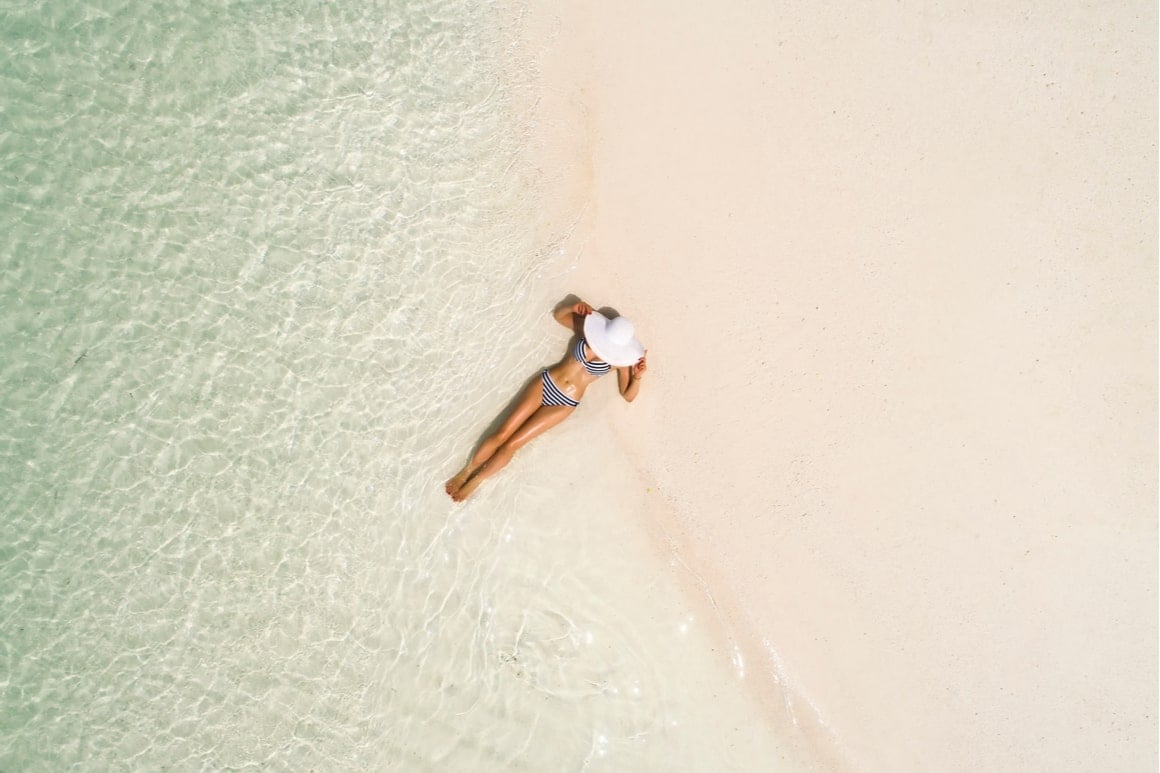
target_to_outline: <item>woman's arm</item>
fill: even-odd
[[[629,367],[617,368],[619,392],[626,401],[631,402],[635,399],[639,391],[641,382],[647,369],[646,357],[642,357],[637,363]]]
[[[580,301],[571,305],[562,305],[555,310],[554,317],[559,324],[572,330],[576,333],[582,335],[583,327],[583,318],[587,316],[593,312],[593,307],[584,301]]]

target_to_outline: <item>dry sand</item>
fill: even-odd
[[[641,400],[608,412],[657,502],[653,518],[716,606],[745,683],[756,689],[773,720],[808,746],[819,770],[1154,770],[1157,753],[1157,8],[1146,3],[815,3],[537,0],[526,30],[543,72],[544,173],[561,191],[550,230],[583,213],[570,248],[580,255],[566,288],[632,315],[650,351],[650,371]]]

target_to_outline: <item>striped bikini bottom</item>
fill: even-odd
[[[573,399],[561,391],[557,386],[549,374],[548,370],[542,370],[542,406],[565,406],[574,408],[578,406],[579,402]]]

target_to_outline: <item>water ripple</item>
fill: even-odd
[[[454,509],[440,490],[442,479],[529,373],[561,344],[526,347],[528,331],[542,331],[549,300],[538,280],[548,253],[537,240],[519,120],[494,7],[455,0],[363,4],[169,4],[114,0],[69,7],[45,1],[2,8],[0,98],[10,123],[0,135],[4,243],[0,248],[0,418],[0,768],[552,770],[632,757],[644,737],[661,737],[673,693],[600,570],[572,559],[568,525],[593,516],[519,460],[512,473],[527,481]]]

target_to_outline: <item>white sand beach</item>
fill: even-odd
[[[640,400],[608,412],[654,504],[641,520],[690,570],[689,592],[714,607],[742,683],[763,701],[768,720],[803,745],[819,770],[1153,770],[1157,760],[1157,10],[1153,4],[862,4],[537,0],[526,23],[529,50],[541,67],[543,91],[537,111],[546,178],[559,185],[558,209],[545,213],[545,230],[560,233],[579,220],[568,244],[577,268],[559,286],[632,316],[649,350],[650,371]]]

